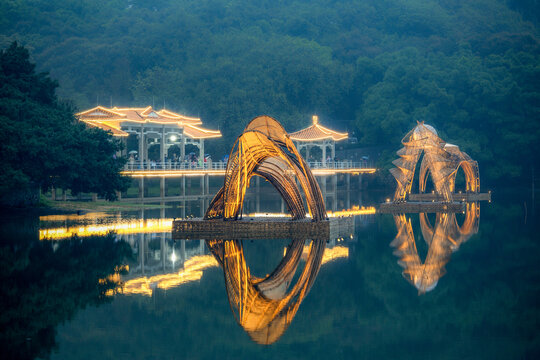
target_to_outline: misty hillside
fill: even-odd
[[[540,140],[540,52],[538,28],[539,1],[465,0],[264,1],[226,0],[158,0],[150,1],[112,0],[16,0],[0,2],[0,47],[4,48],[14,39],[29,48],[38,67],[59,81],[59,97],[73,100],[79,109],[102,105],[153,105],[201,117],[207,127],[221,129],[228,145],[251,118],[264,113],[276,117],[291,131],[306,125],[312,114],[317,113],[323,121],[338,130],[347,130],[355,135],[362,146],[385,145],[395,151],[402,136],[418,121],[424,120],[440,130],[444,139],[457,143],[483,166],[491,179],[520,177],[536,162],[530,150]]]

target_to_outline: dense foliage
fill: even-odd
[[[323,121],[337,129],[353,131],[362,145],[383,145],[389,154],[397,149],[402,135],[414,126],[416,120],[425,120],[441,131],[444,139],[459,145],[474,158],[479,160],[483,176],[493,180],[519,179],[529,175],[536,158],[531,149],[540,143],[540,50],[537,25],[539,10],[538,1],[498,0],[363,0],[258,1],[236,0],[161,0],[157,1],[105,0],[19,0],[0,3],[0,46],[16,39],[30,47],[39,64],[60,81],[60,96],[73,99],[80,109],[99,104],[165,105],[174,110],[201,116],[208,127],[219,127],[225,135],[223,142],[211,142],[222,154],[248,120],[263,113],[275,116],[291,131],[307,125],[311,113],[318,113]]]
[[[87,128],[73,117],[73,107],[66,103],[59,102],[55,94],[57,83],[49,78],[48,74],[35,72],[35,65],[30,62],[28,51],[14,42],[6,50],[0,51],[0,159],[0,199],[4,199],[12,194],[15,190],[60,188],[70,189],[74,195],[83,192],[94,192],[113,200],[116,196],[115,190],[121,190],[125,188],[126,181],[118,172],[124,160],[116,157],[115,152],[120,149],[120,143],[113,139],[111,135],[100,130]]]

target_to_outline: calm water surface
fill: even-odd
[[[235,242],[212,244],[231,256],[242,255],[227,265],[229,270],[248,269],[250,276],[262,278],[273,272],[288,251],[292,259],[295,244],[299,262],[290,261],[272,284],[252,286],[257,296],[248,295],[240,307],[234,300],[234,290],[226,285],[223,267],[203,240],[172,241],[170,231],[170,220],[191,215],[200,216],[209,199],[172,204],[169,208],[118,213],[52,216],[5,215],[1,227],[1,348],[5,358],[102,359],[252,359],[314,358],[319,359],[381,358],[420,359],[447,358],[518,359],[539,358],[540,352],[538,299],[540,292],[538,217],[527,193],[503,190],[494,192],[493,203],[480,203],[480,210],[472,207],[467,215],[417,214],[397,216],[367,213],[355,217],[354,229],[346,237],[316,243],[299,238]],[[333,210],[376,205],[381,196],[339,191],[327,195],[326,203]],[[263,191],[258,205],[256,194],[251,194],[246,203],[246,212],[281,212],[281,202],[274,194]],[[116,230],[115,235],[103,236],[108,230]],[[292,293],[287,301],[279,300]]]

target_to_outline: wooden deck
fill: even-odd
[[[312,222],[311,219],[306,219],[293,221],[286,217],[247,217],[236,221],[225,221],[221,219],[211,220],[204,220],[200,218],[173,221],[172,234],[172,239],[221,239],[225,240],[232,239],[288,239],[302,237],[308,239],[335,239],[348,236],[354,234],[354,217],[339,217],[319,222]]]

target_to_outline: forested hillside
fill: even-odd
[[[291,131],[307,125],[311,114],[317,113],[323,122],[339,130],[353,131],[362,146],[385,145],[389,153],[398,149],[401,136],[421,120],[434,125],[445,140],[455,143],[480,162],[482,174],[491,181],[529,178],[540,140],[540,48],[538,28],[539,3],[535,0],[362,0],[258,1],[236,0],[5,0],[0,3],[0,47],[4,48],[15,39],[30,49],[40,69],[49,71],[60,83],[59,96],[73,100],[81,110],[96,105],[153,105],[202,117],[207,127],[221,129],[225,138],[216,150],[224,152],[248,120],[262,113],[277,117]]]

